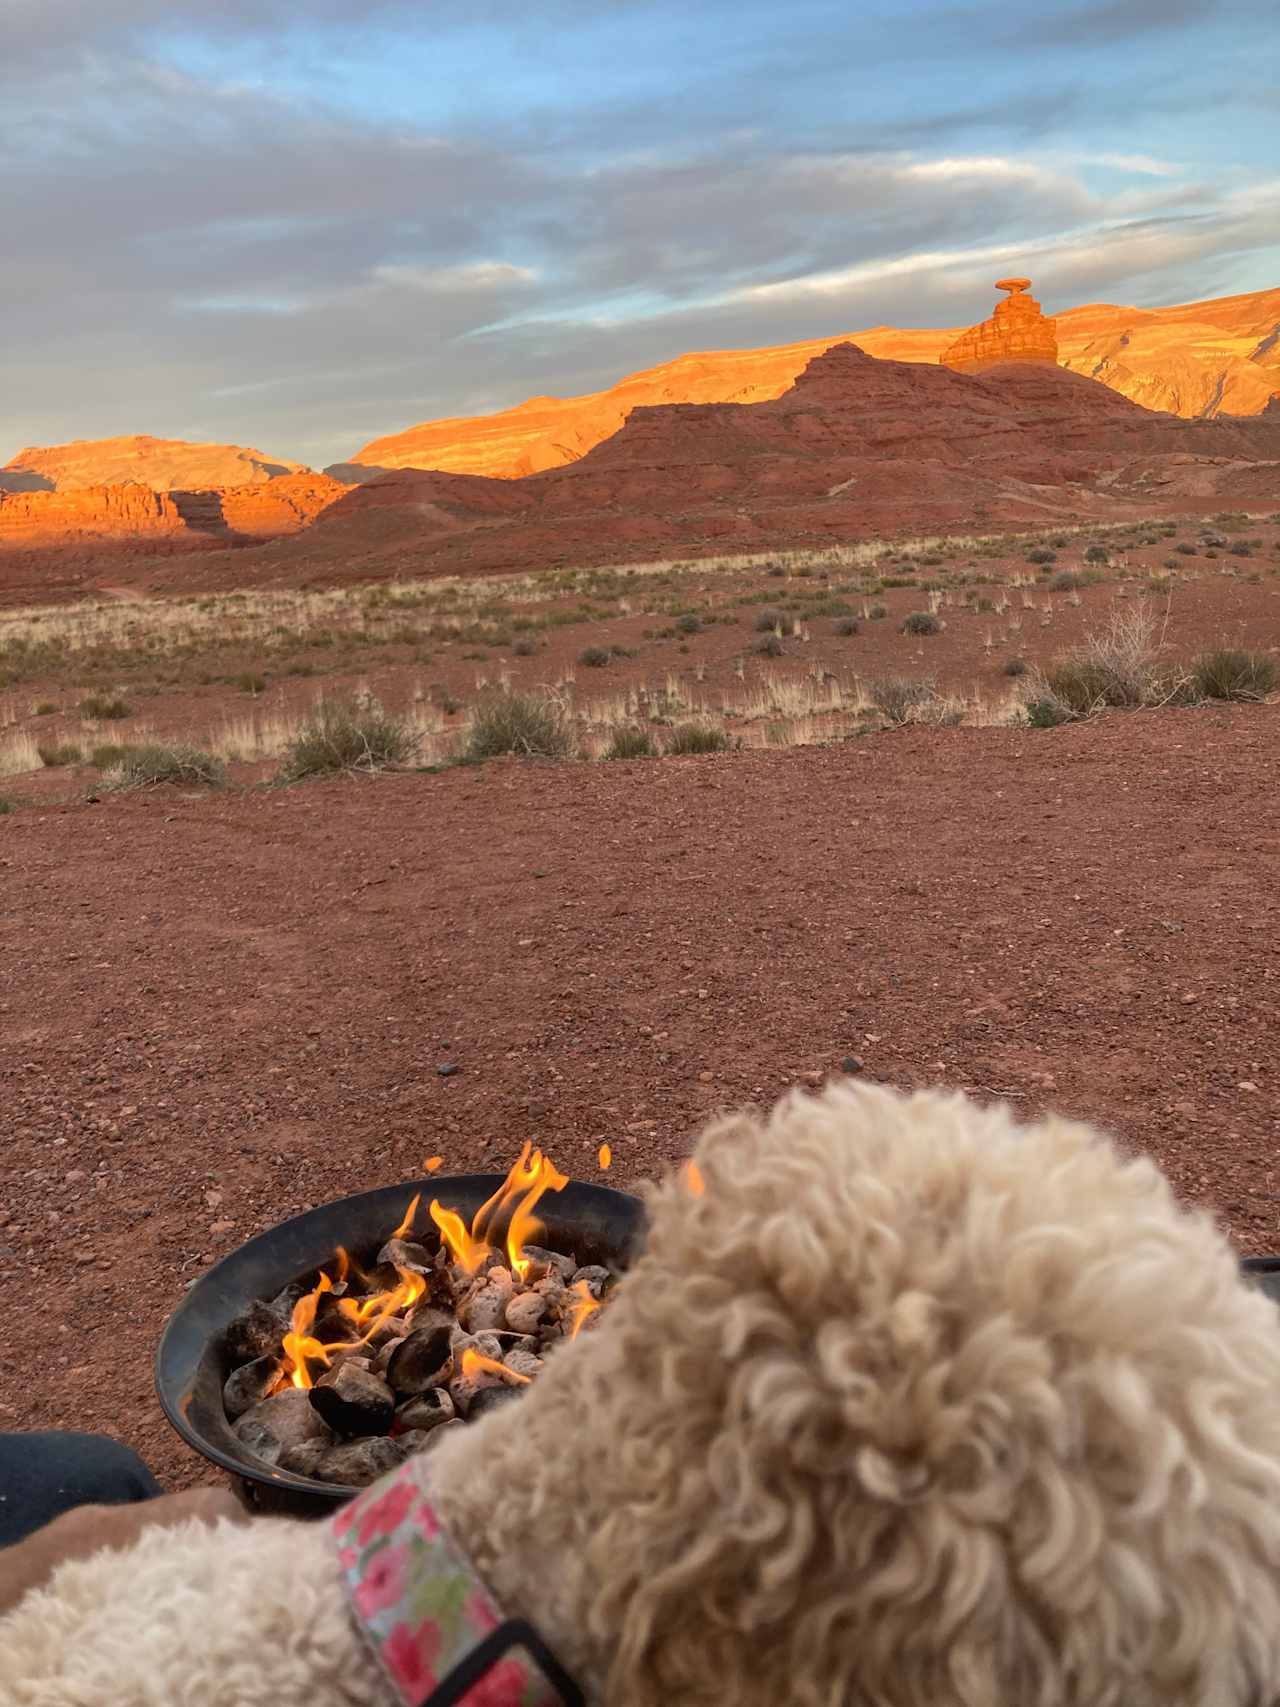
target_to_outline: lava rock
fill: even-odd
[[[320,1414],[311,1406],[309,1390],[291,1387],[257,1403],[238,1420],[234,1429],[236,1436],[248,1449],[272,1464],[278,1463],[284,1454],[305,1440],[319,1439],[332,1443],[332,1433]]]
[[[503,1359],[504,1367],[531,1380],[536,1377],[543,1367],[543,1360],[529,1350],[518,1348],[508,1352]]]
[[[253,1361],[279,1351],[283,1337],[290,1327],[292,1306],[287,1310],[279,1309],[278,1303],[255,1299],[228,1325],[225,1335],[225,1348],[230,1361],[237,1364]]]
[[[446,1325],[432,1325],[417,1329],[401,1342],[387,1361],[386,1380],[395,1393],[404,1396],[413,1396],[447,1383],[452,1373],[452,1332]]]
[[[321,1466],[326,1455],[332,1448],[330,1440],[310,1439],[302,1442],[282,1454],[279,1460],[279,1467],[284,1470],[314,1479],[322,1479]]]
[[[503,1408],[509,1404],[518,1401],[522,1389],[507,1383],[478,1389],[471,1397],[467,1414],[469,1421],[474,1421],[493,1411]]]
[[[412,1398],[400,1407],[396,1414],[396,1421],[405,1431],[428,1432],[454,1419],[456,1414],[452,1399],[445,1388],[435,1388]]]
[[[443,1062],[437,1066],[437,1072],[440,1077],[445,1078],[457,1075],[461,1070],[459,1064],[452,1062]]]
[[[395,1409],[395,1396],[390,1386],[359,1360],[347,1359],[324,1374],[309,1391],[310,1402],[327,1424],[336,1432],[345,1436],[365,1436],[385,1433],[391,1424]]]
[[[233,1371],[224,1384],[223,1393],[223,1404],[229,1418],[234,1421],[264,1399],[278,1376],[280,1364],[276,1355],[269,1354],[242,1365]]]
[[[388,1471],[403,1463],[407,1454],[398,1440],[384,1435],[365,1437],[332,1447],[320,1462],[319,1475],[324,1480],[346,1486],[363,1487],[370,1484]]]
[[[611,1278],[610,1270],[602,1265],[587,1265],[577,1269],[572,1278],[572,1284],[575,1290],[585,1284],[588,1295],[597,1301],[602,1298]]]
[[[512,1331],[523,1335],[533,1333],[546,1317],[550,1307],[547,1298],[533,1291],[516,1293],[505,1306],[505,1325]]]
[[[386,1242],[378,1254],[377,1260],[379,1264],[390,1264],[398,1270],[403,1269],[426,1276],[434,1274],[434,1260],[426,1248],[416,1242],[402,1239],[392,1239]]]
[[[841,1063],[841,1071],[847,1074],[859,1074],[863,1068],[863,1061],[853,1054],[844,1056]]]
[[[458,1308],[458,1322],[471,1333],[502,1328],[506,1319],[509,1293],[504,1293],[498,1286],[484,1285],[466,1298]]]

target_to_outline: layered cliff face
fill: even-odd
[[[150,549],[186,549],[286,536],[306,526],[346,489],[322,475],[304,473],[235,488],[158,492],[140,484],[106,485],[59,491],[0,492],[0,550],[41,550],[60,547],[125,547],[142,545]]]
[[[70,491],[132,483],[157,491],[232,488],[267,482],[284,476],[308,472],[305,465],[272,458],[255,449],[238,446],[162,439],[142,435],[22,449],[0,471],[0,491]]]
[[[837,344],[851,341],[876,358],[936,364],[964,329],[908,330],[881,328],[773,348],[690,354],[632,375],[607,390],[571,399],[537,398],[495,415],[426,422],[374,441],[329,472],[349,483],[389,469],[422,468],[513,478],[570,463],[618,430],[632,408],[672,403],[758,403],[782,396],[812,359]],[[1056,314],[1057,362],[1147,406],[1190,418],[1258,414],[1280,389],[1280,289],[1156,310],[1094,304]]]
[[[991,317],[967,330],[942,353],[941,364],[955,371],[974,373],[1006,362],[1038,362],[1057,366],[1058,348],[1054,322],[1044,316],[1039,301],[1027,294],[1031,282],[1028,278],[1012,277],[996,281],[996,288],[1009,293],[996,307]]]

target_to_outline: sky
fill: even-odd
[[[1153,307],[1280,284],[1280,18],[1274,0],[1105,0],[938,4],[926,0],[218,0],[0,0],[0,464],[23,446],[133,433],[244,444],[319,467],[418,420],[495,411],[537,394],[582,394],[685,351],[784,343],[873,326],[967,325],[991,312],[997,275],[1027,272],[1047,313],[1098,299]]]

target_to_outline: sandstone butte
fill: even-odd
[[[1031,281],[1027,278],[1011,277],[996,281],[996,288],[1010,293],[996,307],[990,318],[970,328],[943,351],[940,364],[958,372],[978,372],[1005,362],[1041,362],[1055,367],[1058,363],[1058,345],[1053,321],[1044,316],[1040,304],[1028,294]]]
[[[633,408],[678,403],[758,403],[782,396],[813,358],[834,345],[851,341],[872,356],[902,361],[936,364],[965,329],[907,330],[881,327],[773,348],[693,353],[627,377],[605,391],[573,398],[535,397],[512,409],[488,416],[434,420],[374,441],[328,472],[347,481],[369,479],[369,470],[417,467],[512,478],[570,463],[615,433]],[[1092,304],[1055,315],[1059,363],[1147,407],[1190,419],[1259,414],[1280,391],[1280,290],[1276,289],[1159,309]]]
[[[69,491],[102,486],[134,484],[157,491],[238,488],[308,471],[305,465],[273,458],[255,449],[240,446],[161,439],[141,435],[22,449],[0,471],[0,492]]]

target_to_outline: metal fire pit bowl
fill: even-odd
[[[155,1358],[155,1385],[163,1412],[184,1441],[239,1481],[241,1495],[258,1509],[321,1517],[358,1491],[270,1467],[244,1450],[224,1412],[222,1390],[230,1367],[222,1346],[227,1325],[255,1299],[269,1299],[331,1262],[340,1244],[359,1257],[377,1249],[397,1226],[415,1192],[424,1196],[413,1229],[433,1249],[438,1240],[425,1208],[433,1197],[468,1221],[503,1182],[503,1175],[474,1174],[431,1178],[381,1187],[315,1208],[255,1237],[208,1270],[194,1285],[167,1322]],[[551,1248],[575,1253],[581,1263],[625,1268],[643,1243],[646,1216],[639,1198],[601,1185],[575,1181],[540,1200],[537,1213],[545,1229],[539,1240]]]

